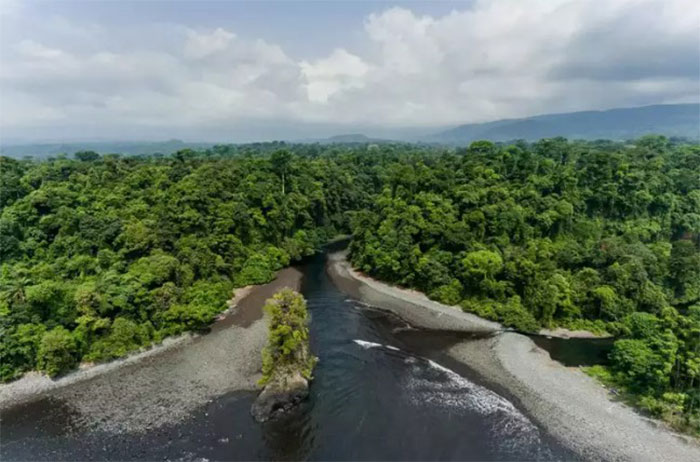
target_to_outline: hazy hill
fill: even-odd
[[[113,142],[90,142],[56,143],[10,144],[0,146],[0,155],[18,158],[25,156],[32,156],[36,158],[44,158],[64,154],[71,155],[79,151],[94,151],[101,154],[116,153],[129,155],[152,154],[156,153],[171,154],[185,148],[198,149],[211,147],[213,143],[190,143],[174,139],[160,142],[139,142],[135,141]]]
[[[517,139],[535,140],[546,137],[562,136],[572,139],[629,139],[652,133],[696,139],[700,138],[700,104],[676,104],[674,105],[657,105],[633,108],[621,108],[602,111],[590,111],[542,115],[518,119],[506,119],[493,122],[463,125],[428,137],[428,141],[448,143],[464,143],[480,139],[487,139],[495,141],[505,141]]]
[[[347,144],[388,143],[397,142],[397,140],[385,138],[380,138],[370,137],[361,133],[352,133],[348,134],[341,134],[323,138],[311,138],[292,141],[293,142],[308,143],[331,144]]]
[[[542,115],[518,119],[507,119],[484,123],[466,124],[431,135],[421,135],[412,130],[383,137],[373,137],[360,133],[341,134],[324,138],[308,138],[295,140],[291,143],[350,144],[413,142],[456,144],[465,144],[478,139],[486,139],[496,141],[508,141],[517,139],[534,140],[548,137],[561,136],[571,139],[602,139],[623,140],[636,138],[652,133],[700,140],[700,104],[674,104],[604,110]],[[17,158],[28,156],[44,158],[64,153],[70,156],[78,151],[91,150],[101,154],[114,153],[133,155],[161,153],[168,155],[185,148],[202,149],[212,147],[214,143],[199,142],[193,143],[174,139],[169,141],[151,142],[125,141],[121,142],[82,142],[11,144],[4,143],[0,145],[0,154]]]

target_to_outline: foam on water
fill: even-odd
[[[353,342],[365,349],[376,348],[381,348],[382,346],[381,344],[373,342],[365,341],[357,339],[354,339]]]
[[[435,382],[439,391],[449,391],[457,388],[473,396],[462,403],[462,396],[459,396],[456,403],[452,400],[448,402],[449,405],[460,404],[467,405],[481,414],[487,415],[502,412],[509,414],[517,420],[534,428],[534,427],[526,417],[519,412],[511,402],[488,389],[472,382],[453,371],[431,360],[427,360],[427,364],[432,368],[445,374],[449,381],[445,382]],[[418,380],[426,380],[424,377]]]
[[[498,449],[507,453],[519,451],[529,447],[536,451],[541,445],[540,433],[536,426],[507,399],[492,391],[471,381],[455,372],[431,360],[418,357],[403,352],[406,356],[404,362],[407,366],[407,374],[402,378],[408,399],[412,405],[448,408],[452,412],[475,412],[483,416],[499,443]],[[394,346],[356,339],[353,342],[365,349],[386,349],[396,351],[402,351]]]
[[[396,347],[391,345],[387,345],[356,339],[352,341],[364,349],[379,348],[385,348],[394,351],[402,351]]]
[[[373,308],[373,305],[370,304],[362,301],[350,298],[346,298],[344,301],[350,303],[356,307],[361,308]]]
[[[500,395],[461,376],[455,372],[431,360],[425,360],[412,364],[411,371],[405,378],[406,389],[410,391],[409,399],[413,405],[420,406],[445,407],[453,411],[476,412],[484,417],[492,432],[499,437],[499,449],[505,452],[520,451],[526,448],[531,448],[536,451],[541,445],[540,433],[536,426],[509,401]],[[434,376],[437,371],[440,377]]]

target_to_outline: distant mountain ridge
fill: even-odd
[[[340,134],[342,135],[337,135],[329,137],[326,141],[330,142],[349,143],[359,143],[370,142],[372,139],[363,134]]]
[[[459,145],[464,145],[476,140],[509,141],[520,139],[531,141],[551,137],[561,136],[571,139],[599,139],[622,140],[634,139],[647,134],[656,134],[700,140],[700,104],[673,104],[603,110],[541,115],[516,119],[506,119],[483,123],[465,124],[430,135],[414,133],[407,129],[400,133],[396,132],[385,137],[374,137],[356,132],[350,132],[324,138],[289,139],[286,143],[354,144],[417,143]],[[22,144],[0,143],[0,155],[18,158],[29,156],[41,159],[64,153],[70,156],[79,151],[94,151],[101,154],[116,153],[131,155],[162,153],[168,155],[187,148],[198,150],[210,148],[216,144],[229,143],[193,142],[172,139],[165,141],[123,141],[30,143]]]
[[[542,115],[517,119],[507,119],[484,123],[466,124],[427,137],[426,141],[452,144],[469,142],[480,139],[496,141],[506,141],[518,139],[533,140],[550,137],[561,136],[571,139],[607,139],[620,140],[631,139],[651,133],[695,139],[700,138],[700,104],[675,104],[671,105],[658,105],[630,108],[621,108],[599,111],[588,111]]]
[[[350,133],[348,134],[342,134],[326,137],[328,138],[318,138],[298,140],[292,140],[289,142],[293,143],[297,142],[304,143],[335,144],[362,144],[375,143],[379,144],[384,143],[389,143],[400,142],[399,140],[371,137],[361,133]]]
[[[203,149],[211,147],[215,143],[193,143],[172,139],[173,140],[150,142],[129,141],[117,142],[113,141],[97,142],[76,142],[54,143],[9,144],[0,146],[0,155],[12,157],[32,156],[38,158],[43,158],[55,156],[59,154],[66,154],[71,155],[79,151],[94,151],[100,154],[106,154],[117,153],[127,155],[135,155],[161,153],[167,155],[172,154],[181,149]]]

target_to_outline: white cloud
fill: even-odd
[[[399,76],[409,74],[422,74],[430,71],[431,67],[439,65],[444,58],[444,51],[441,47],[434,33],[437,20],[426,16],[417,18],[411,11],[396,7],[379,14],[371,14],[365,24],[365,28],[370,38],[381,47],[383,66],[389,71]]]
[[[22,7],[21,0],[0,0],[0,17],[6,16],[7,17],[12,17],[18,15],[21,11]]]
[[[359,50],[338,48],[325,55],[300,60],[288,55],[282,47],[258,37],[241,37],[223,27],[205,30],[186,25],[170,26],[153,41],[144,41],[143,46],[118,46],[133,39],[133,32],[107,26],[71,24],[70,18],[54,19],[41,35],[42,23],[31,20],[36,28],[15,27],[11,36],[4,34],[0,46],[0,125],[4,132],[38,130],[61,123],[80,134],[81,125],[99,126],[107,134],[112,126],[188,127],[204,131],[248,120],[381,125],[386,126],[451,124],[549,112],[656,103],[698,100],[700,4],[690,0],[622,0],[603,2],[568,0],[545,1],[479,0],[462,10],[439,16],[418,15],[407,8],[393,8],[373,13],[364,19],[363,30],[367,46]],[[150,26],[141,26],[140,36],[149,37]],[[13,13],[21,26],[21,8]]]
[[[364,84],[364,78],[371,67],[359,57],[350,53],[343,49],[335,49],[331,55],[313,62],[303,61],[299,64],[306,81],[307,98],[312,102],[326,103],[332,95],[341,91],[352,88],[362,88]]]
[[[205,57],[218,52],[226,50],[231,42],[236,37],[236,35],[221,28],[218,28],[210,33],[198,33],[192,30],[187,32],[187,40],[185,44],[184,52],[185,57],[197,59]]]
[[[20,54],[30,59],[36,59],[49,61],[63,58],[67,55],[63,51],[47,47],[31,40],[23,40],[17,44],[16,49]]]

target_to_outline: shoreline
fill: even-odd
[[[482,318],[474,314],[463,311],[460,306],[448,306],[430,299],[427,295],[414,289],[404,288],[390,285],[359,272],[350,265],[339,264],[336,270],[341,277],[348,277],[360,281],[370,289],[367,294],[369,298],[378,293],[390,297],[409,297],[413,303],[411,307],[403,306],[397,306],[391,309],[408,321],[427,329],[448,330],[460,332],[479,333],[491,333],[513,331],[499,323]],[[611,338],[611,335],[599,335],[586,330],[572,330],[562,327],[550,329],[542,329],[535,334],[539,336],[566,339],[582,338],[591,339],[598,339]],[[347,250],[329,254],[329,261],[333,263],[346,260]],[[426,314],[421,307],[428,306],[431,312]]]
[[[409,323],[426,329],[488,335],[504,331],[504,327],[499,323],[483,319],[473,314],[462,311],[461,308],[447,306],[429,299],[426,295],[414,290],[397,288],[361,274],[351,267],[346,258],[347,250],[328,254],[328,264],[331,278],[342,290],[362,297],[364,301],[374,305],[385,307]]]
[[[283,287],[300,288],[302,274],[295,268],[289,267],[278,272],[274,280],[267,284],[237,289],[226,310],[220,313],[207,334],[186,334],[166,339],[160,345],[124,358],[76,371],[55,381],[39,373],[30,373],[17,381],[4,385],[0,389],[0,409],[5,413],[21,412],[47,400],[67,409],[75,427],[116,433],[147,431],[185,418],[192,410],[218,396],[233,391],[255,390],[262,364],[261,351],[267,341],[267,323],[262,314],[263,302]],[[237,323],[239,314],[251,322]]]
[[[694,461],[700,460],[700,444],[691,437],[674,433],[661,423],[641,416],[628,406],[612,400],[606,388],[576,368],[568,368],[553,360],[528,337],[514,332],[504,331],[500,325],[431,300],[417,291],[397,288],[365,276],[354,270],[346,259],[347,251],[329,254],[328,271],[334,283],[343,291],[368,303],[389,310],[415,327],[452,332],[467,332],[489,335],[485,338],[459,342],[447,348],[445,352],[451,358],[474,370],[488,382],[496,383],[508,391],[544,430],[585,460]]]
[[[74,370],[54,380],[41,372],[35,370],[27,372],[20,378],[6,384],[0,384],[0,410],[8,409],[21,404],[39,399],[54,390],[80,383],[129,365],[135,364],[153,356],[161,355],[171,349],[186,345],[202,335],[190,332],[186,332],[181,334],[163,339],[160,343],[155,343],[131,353],[124,357],[101,363],[82,363]],[[234,289],[233,297],[226,302],[227,308],[215,317],[212,326],[220,322],[232,314],[240,301],[244,299],[256,286],[250,285]]]
[[[562,327],[557,327],[552,329],[541,329],[536,335],[553,338],[570,339],[609,339],[615,337],[609,334],[596,334],[590,331],[584,330],[572,330]]]

